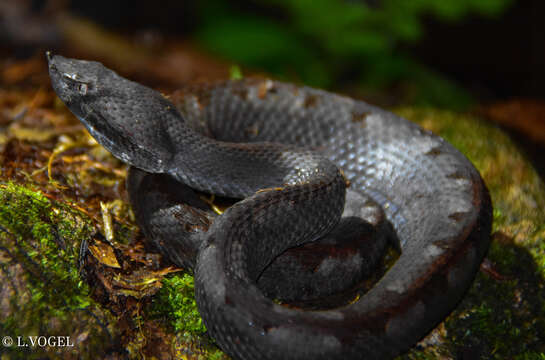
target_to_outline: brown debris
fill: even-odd
[[[364,112],[360,113],[352,112],[352,122],[356,122],[354,123],[361,122],[363,127],[364,125],[365,127],[365,119],[372,113],[368,112]]]
[[[545,101],[530,99],[514,99],[503,102],[481,107],[476,111],[480,114],[501,125],[511,129],[519,131],[535,141],[545,144]]]
[[[318,101],[318,96],[316,95],[307,95],[305,98],[303,106],[307,109],[313,107],[315,107]]]

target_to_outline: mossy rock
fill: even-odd
[[[131,314],[134,321],[131,326],[112,314],[112,310],[92,299],[93,288],[80,278],[79,253],[81,242],[90,240],[96,227],[85,213],[45,196],[38,187],[0,181],[0,255],[0,280],[11,285],[0,290],[0,332],[1,336],[68,335],[81,341],[72,349],[44,348],[22,349],[13,347],[0,347],[2,359],[38,357],[93,358],[103,355],[139,358],[143,356],[166,356],[191,359],[213,359],[226,358],[211,345],[198,318],[192,292],[192,278],[186,274],[178,274],[163,280],[164,285],[157,294],[148,297],[138,314]],[[469,292],[454,312],[427,337],[401,359],[427,359],[444,358],[545,359],[545,294],[543,278],[545,274],[545,186],[532,167],[503,132],[472,116],[430,109],[405,108],[396,111],[401,115],[418,123],[444,137],[465,154],[480,171],[490,191],[494,207],[493,241],[487,258],[488,270],[479,272]]]
[[[545,359],[545,185],[531,165],[505,133],[475,117],[431,109],[406,108],[396,111],[401,115],[444,137],[468,157],[480,172],[490,191],[494,209],[494,220],[491,246],[484,264],[489,268],[485,272],[482,267],[468,293],[453,313],[425,339],[409,353],[400,358],[407,359],[465,358],[502,359]]]

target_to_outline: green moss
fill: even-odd
[[[66,207],[54,207],[50,200],[40,193],[12,183],[8,183],[0,189],[0,203],[4,204],[0,209],[0,223],[12,236],[5,234],[2,238],[2,246],[12,250],[12,254],[33,273],[37,276],[32,279],[34,296],[41,299],[34,306],[40,311],[53,304],[58,311],[64,311],[64,307],[75,308],[84,308],[90,304],[87,298],[88,288],[79,278],[77,262],[78,252],[78,247],[71,243],[74,239],[81,239],[89,236],[90,227],[88,222],[79,217]],[[60,296],[54,291],[50,291],[51,285],[56,285],[68,292],[64,296]]]
[[[154,319],[160,319],[165,323],[167,328],[176,335],[173,340],[172,347],[172,353],[175,358],[190,359],[205,359],[210,360],[229,359],[226,355],[214,345],[213,340],[208,337],[205,333],[206,329],[203,324],[194,299],[194,283],[193,276],[186,274],[177,274],[168,278],[164,278],[162,282],[163,286],[155,296],[149,305],[146,310],[147,317]]]
[[[194,283],[193,276],[187,274],[173,275],[172,277],[163,279],[163,286],[156,295],[151,305],[150,314],[153,317],[159,317],[167,320],[170,327],[176,332],[186,332],[193,336],[202,335],[206,330],[202,321],[195,302],[194,293]]]
[[[103,333],[102,329],[97,330],[93,325],[98,318],[95,303],[90,299],[88,285],[80,279],[78,268],[78,258],[80,242],[90,236],[91,227],[88,218],[67,206],[50,200],[39,191],[9,182],[0,184],[0,250],[2,250],[0,278],[8,285],[4,294],[9,300],[9,304],[2,308],[3,315],[0,324],[1,333],[12,336],[49,335],[77,336],[76,327],[84,323],[88,325],[87,334],[102,334],[92,340],[99,342],[103,341]],[[48,348],[22,350],[16,347],[4,349],[11,352],[12,358],[41,357]],[[81,357],[94,346],[90,346],[87,350],[80,353]]]

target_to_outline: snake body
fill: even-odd
[[[196,302],[208,331],[226,353],[239,359],[388,359],[411,347],[449,313],[467,290],[487,249],[491,225],[491,205],[488,192],[478,172],[464,156],[444,140],[391,113],[359,101],[320,90],[268,80],[242,80],[188,89],[173,98],[178,106],[151,89],[123,78],[98,63],[48,55],[50,76],[56,93],[102,145],[117,157],[135,167],[128,182],[138,220],[146,228],[181,237],[185,240],[159,240],[156,245],[174,262],[194,269]],[[366,208],[351,205],[366,198],[379,205],[400,246],[401,256],[371,290],[350,304],[327,310],[302,310],[279,305],[266,296],[257,282],[270,263],[287,249],[312,242],[337,229],[341,218],[362,216]],[[191,189],[241,199],[218,217],[210,216]],[[160,213],[172,208],[185,225],[162,225]],[[145,190],[153,200],[139,200],[137,194]],[[180,208],[174,202],[179,197],[192,206]],[[147,177],[148,173],[164,174],[159,182]],[[377,211],[365,219],[380,219]],[[179,189],[169,193],[161,188]],[[344,277],[332,271],[330,276]]]

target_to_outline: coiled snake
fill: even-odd
[[[486,187],[472,164],[446,141],[404,119],[363,102],[319,90],[268,80],[244,80],[186,89],[176,97],[179,109],[160,93],[123,78],[98,63],[48,55],[49,71],[54,90],[97,140],[116,157],[133,166],[127,183],[138,221],[163,254],[179,265],[194,269],[197,306],[209,332],[225,352],[238,359],[382,359],[392,357],[412,346],[452,310],[469,286],[488,247],[491,224],[491,204]],[[391,229],[402,253],[395,263],[366,294],[337,308],[305,310],[279,305],[271,297],[288,297],[305,285],[286,285],[291,275],[296,279],[299,267],[289,268],[278,285],[259,285],[275,258],[287,249],[325,237],[328,245],[354,227],[362,226],[362,220]],[[333,279],[328,283],[322,277],[316,282],[332,289],[350,275],[343,273],[364,267],[368,260],[353,252],[350,256],[351,269],[332,269],[328,256],[313,265],[311,272]],[[241,200],[217,217],[212,216],[192,189]],[[293,298],[318,296],[320,290],[309,288]],[[380,252],[381,246],[365,245],[365,251]],[[176,225],[169,222],[171,218],[181,219]]]

